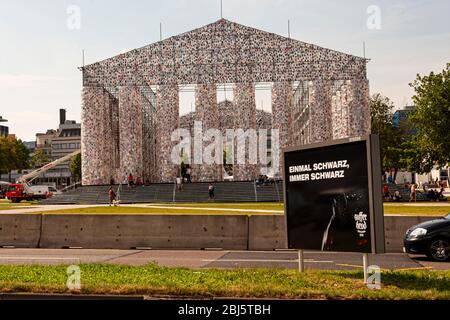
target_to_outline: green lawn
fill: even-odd
[[[186,214],[235,215],[244,214],[248,215],[267,214],[283,214],[284,207],[283,203],[278,203],[271,202],[267,203],[175,203],[155,203],[142,205],[147,207],[134,207],[124,204],[118,207],[101,206],[99,207],[90,207],[78,209],[67,209],[50,211],[34,212],[37,214],[45,213],[58,214],[151,214]],[[384,203],[384,214],[407,215],[436,216],[447,215],[450,211],[450,206],[438,206],[434,205],[422,206],[416,206],[405,203]],[[25,202],[18,204],[14,204],[2,201],[0,204],[0,212],[23,207],[27,208],[36,204],[36,202],[31,203]],[[233,211],[211,210],[201,210],[196,208],[221,209],[237,209],[250,210],[245,212]],[[173,207],[183,207],[188,209],[153,208],[154,206]],[[262,210],[281,211],[278,213],[269,212],[268,213],[253,211],[251,210]]]
[[[187,209],[183,209],[153,208],[149,206],[148,208],[132,207],[125,205],[117,207],[111,207],[107,206],[76,209],[72,209],[52,211],[47,213],[55,214],[59,213],[64,214],[195,214],[218,215],[237,215],[241,214],[252,215],[262,215],[283,214],[283,204],[263,204],[259,205],[245,204],[177,204],[173,205],[163,204],[153,204],[156,206],[172,207],[170,206],[181,207],[208,208],[212,209],[217,208],[227,209],[264,210],[277,210],[281,212],[277,213],[269,212],[269,213],[246,211],[244,212],[234,211]],[[398,205],[384,205],[384,214],[410,215],[433,216],[440,216],[447,215],[450,211],[450,207],[426,206],[422,207],[418,207]],[[42,214],[47,212],[38,212]]]
[[[146,208],[140,207],[134,207],[123,205],[118,207],[113,207],[105,206],[99,207],[83,208],[60,210],[37,212],[34,214],[152,214],[157,215],[172,214],[189,215],[193,214],[206,215],[259,215],[263,214],[270,215],[275,214],[271,212],[268,213],[247,211],[245,212],[235,211],[213,210],[185,209],[157,208],[148,207]],[[273,208],[268,210],[279,210]],[[183,204],[178,206],[183,207]],[[241,208],[233,208],[236,209],[243,209]],[[214,210],[214,207],[210,208]]]
[[[428,216],[442,216],[447,215],[450,211],[450,206],[416,206],[398,205],[384,204],[384,213],[387,214],[411,215]]]
[[[15,209],[23,207],[30,207],[37,204],[37,202],[26,202],[16,203],[12,203],[9,201],[5,200],[0,202],[0,211],[7,210]]]
[[[321,271],[313,270],[302,273],[292,270],[278,269],[192,270],[184,268],[173,268],[161,267],[153,264],[141,267],[90,264],[92,265],[81,265],[81,294],[124,294],[163,295],[180,296],[193,298],[218,296],[223,297],[270,298],[352,299],[450,299],[450,271],[415,271],[383,272],[381,276],[382,286],[381,290],[370,290],[363,283],[363,273],[356,271]],[[11,266],[0,266],[0,292],[67,293],[66,283],[67,279],[66,266]]]
[[[223,203],[214,202],[210,203],[174,203],[176,204],[171,203],[167,204],[168,203],[153,203],[148,205],[168,206],[183,207],[189,207],[210,208],[224,208],[243,209],[247,209],[252,210],[250,209],[265,210],[284,210],[284,203],[278,202],[260,202],[238,203]]]

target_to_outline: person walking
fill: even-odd
[[[402,198],[400,193],[399,190],[397,190],[394,192],[393,199],[394,201],[399,202],[401,199]]]
[[[385,201],[386,201],[390,200],[391,196],[390,197],[390,192],[388,184],[386,184],[383,186],[383,190]]]
[[[127,181],[128,179],[128,187],[132,187],[134,184],[134,178],[131,172],[128,176]]]
[[[412,185],[411,183],[410,192],[410,202],[416,202],[417,191],[417,187],[415,183],[413,183]]]
[[[208,187],[209,195],[209,199],[212,200],[216,197],[215,196],[214,187],[212,183],[210,183]]]
[[[189,165],[186,169],[186,175],[187,183],[191,183],[192,182],[191,179],[191,169]]]
[[[177,176],[176,178],[176,182],[177,190],[180,191],[182,190],[182,180],[180,176]]]
[[[110,187],[108,192],[109,200],[109,206],[114,205],[115,205],[116,195],[116,194],[113,189],[114,188]]]

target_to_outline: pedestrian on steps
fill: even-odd
[[[114,205],[115,205],[116,195],[116,194],[113,189],[114,188],[110,187],[108,192],[109,198],[109,206]]]
[[[215,194],[214,187],[212,183],[209,183],[208,189],[209,193],[209,198],[210,200],[214,200],[215,196]]]

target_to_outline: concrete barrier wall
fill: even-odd
[[[266,250],[283,249],[287,248],[286,225],[284,216],[276,215],[254,215],[249,217],[249,231],[248,235],[249,239],[248,244],[249,242],[248,250]]]
[[[251,216],[249,224],[249,250],[269,250],[286,248],[285,220],[285,216]],[[438,218],[439,217],[425,216],[385,216],[385,234],[386,252],[390,253],[403,252],[403,241],[406,231],[411,227],[422,222]]]
[[[55,248],[74,247],[91,248],[124,249],[147,247],[157,249],[191,249],[220,248],[228,250],[270,250],[286,248],[286,231],[284,215],[256,215],[248,217],[243,215],[89,215],[66,215],[0,214],[0,246]],[[404,234],[408,228],[421,222],[436,218],[435,217],[397,216],[385,216],[385,225],[386,247],[387,252],[402,252]]]
[[[20,248],[33,248],[38,247],[40,234],[41,220],[41,215],[31,214],[16,214],[0,213],[0,246],[6,247],[7,246],[12,246]]]
[[[125,249],[141,247],[161,248],[165,249],[176,248],[196,249],[209,248],[224,248],[236,250],[243,250],[247,249],[248,220],[246,216],[239,215],[233,216],[205,215],[44,215],[41,242],[41,247],[52,248],[71,247]]]

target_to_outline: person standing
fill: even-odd
[[[410,202],[416,202],[416,199],[417,187],[415,183],[413,183],[412,185],[411,183],[410,192]]]
[[[191,169],[189,165],[186,169],[186,175],[187,183],[191,183],[192,182],[191,179]]]
[[[128,176],[128,187],[132,187],[134,184],[134,178],[132,174],[130,173]]]
[[[383,188],[383,190],[385,201],[390,200],[390,192],[388,184],[385,184]]]
[[[216,197],[215,196],[214,187],[212,183],[210,183],[208,187],[209,195],[209,199],[212,200]]]
[[[180,176],[177,176],[176,178],[176,182],[177,190],[180,191],[182,190],[182,180]]]
[[[401,199],[401,195],[399,191],[397,189],[394,193],[393,199],[394,201],[399,202]]]
[[[109,206],[113,205],[116,199],[116,194],[113,189],[114,188],[110,187],[108,192],[109,200]]]

